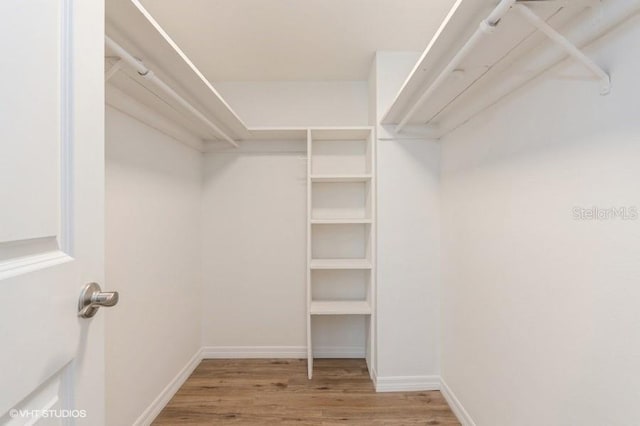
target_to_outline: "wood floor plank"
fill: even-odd
[[[204,360],[197,368],[155,420],[154,425],[271,425],[323,426],[352,425],[356,426],[419,425],[449,426],[460,425],[439,391],[376,393],[363,359],[319,359],[314,362],[314,379],[308,380],[306,376],[306,361],[294,359],[230,359],[226,360]]]

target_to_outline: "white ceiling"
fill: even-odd
[[[159,23],[210,81],[279,81],[366,80],[375,50],[422,51],[452,6],[455,0],[142,0],[143,4]]]

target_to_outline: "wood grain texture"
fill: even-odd
[[[416,392],[376,393],[363,359],[316,359],[314,367],[314,379],[308,380],[306,376],[306,360],[290,359],[219,359],[203,361],[155,420],[153,425],[213,425],[217,424],[256,425],[276,424],[285,425],[419,425],[460,425],[439,391]]]

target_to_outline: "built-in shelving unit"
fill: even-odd
[[[307,187],[308,191],[307,214],[308,225],[307,242],[308,267],[307,276],[307,302],[308,306],[307,325],[308,375],[311,379],[313,372],[313,339],[312,324],[314,317],[327,315],[344,316],[360,315],[365,317],[367,332],[366,357],[370,367],[373,359],[373,326],[375,311],[375,150],[373,128],[367,128],[309,129],[307,138],[308,168]]]
[[[638,14],[640,10],[640,0],[500,0],[457,0],[450,12],[417,62],[380,124],[393,133],[414,133],[440,138],[568,57],[580,64],[585,71],[572,78],[577,81],[587,81],[587,77],[599,82],[601,87],[593,89],[603,94],[608,94],[612,86],[605,65],[598,64],[582,50],[623,22]]]

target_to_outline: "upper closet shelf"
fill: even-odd
[[[130,114],[200,150],[204,150],[206,142],[226,143],[230,147],[237,146],[239,141],[258,140],[306,140],[306,130],[291,128],[248,128],[206,78],[175,43],[138,0],[111,0],[106,3],[106,79],[109,83],[106,90],[106,103]]]
[[[440,138],[569,56],[586,70],[570,77],[581,82],[587,76],[600,82],[600,94],[608,94],[611,84],[608,73],[581,50],[640,11],[640,0],[481,0],[457,0],[403,85],[381,123],[393,132],[418,133]]]

